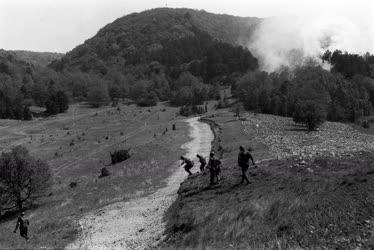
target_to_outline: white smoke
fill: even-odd
[[[259,59],[260,69],[270,72],[274,71],[283,66],[292,67],[302,64],[307,58],[312,58],[321,63],[319,56],[324,53],[327,49],[331,51],[338,49],[352,53],[356,53],[361,54],[374,51],[374,32],[370,25],[363,25],[353,21],[345,17],[340,17],[329,14],[324,16],[303,18],[304,17],[271,18],[265,19],[257,28],[248,47],[255,56]]]

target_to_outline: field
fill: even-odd
[[[326,123],[319,131],[307,133],[302,127],[295,126],[291,119],[274,116],[247,114],[240,120],[236,119],[231,112],[223,111],[208,117],[215,126],[217,134],[214,147],[222,156],[222,178],[219,185],[209,186],[209,175],[195,175],[184,182],[179,191],[180,197],[169,210],[165,218],[168,223],[167,241],[159,248],[180,249],[306,249],[374,249],[374,136],[366,134],[362,134],[348,125],[337,123]],[[240,171],[237,165],[237,156],[239,145],[251,146],[258,168],[251,168],[249,176],[251,183],[247,185],[240,185]]]
[[[82,104],[76,104],[71,106],[68,112],[54,117],[25,122],[11,120],[0,120],[0,151],[7,150],[16,145],[23,145],[27,147],[33,156],[46,160],[50,165],[53,176],[53,185],[44,197],[33,204],[33,208],[26,211],[26,216],[30,221],[30,233],[32,237],[27,243],[17,234],[13,234],[16,216],[7,216],[0,221],[0,248],[62,248],[74,240],[80,230],[79,225],[75,222],[86,213],[117,201],[125,201],[135,197],[140,197],[153,192],[156,188],[164,185],[163,181],[171,174],[173,165],[184,151],[179,147],[189,140],[187,126],[182,117],[175,115],[179,110],[161,105],[150,108],[140,108],[133,105],[129,106],[120,105],[119,109],[112,107],[105,107],[97,109],[92,109]],[[110,166],[110,153],[118,149],[130,149],[131,158],[125,162]],[[104,165],[108,168],[111,174],[104,178],[99,178],[100,170]],[[71,182],[77,182],[76,187],[70,187]],[[176,131],[172,130],[172,124],[176,124]]]

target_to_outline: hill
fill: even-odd
[[[50,65],[57,70],[61,71],[65,69],[78,69],[85,72],[91,71],[105,75],[111,68],[116,68],[122,71],[130,65],[136,65],[158,61],[167,66],[175,66],[195,60],[202,60],[206,55],[207,50],[217,41],[231,46],[244,45],[250,38],[255,26],[261,21],[257,18],[244,18],[225,15],[212,14],[207,12],[188,9],[176,9],[160,8],[132,14],[120,18],[102,28],[95,36],[75,48],[59,61],[56,61]]]
[[[17,60],[32,64],[38,67],[45,67],[53,61],[59,59],[64,55],[63,53],[45,52],[37,52],[21,50],[0,50],[0,54],[9,54],[15,57]]]

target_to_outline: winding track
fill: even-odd
[[[144,249],[158,243],[162,238],[165,227],[163,220],[164,213],[177,197],[177,193],[180,183],[186,178],[186,174],[182,168],[178,167],[176,171],[166,180],[166,186],[160,189],[148,196],[134,199],[127,202],[120,202],[109,205],[103,208],[85,215],[79,222],[82,228],[82,231],[78,239],[66,248],[69,249]],[[190,136],[192,140],[181,147],[187,151],[186,156],[194,160],[197,152],[207,158],[211,148],[211,142],[214,136],[208,124],[198,121],[198,118],[192,118],[185,121],[190,125]]]

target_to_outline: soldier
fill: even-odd
[[[220,169],[221,161],[216,158],[214,152],[212,152],[211,151],[210,156],[208,167],[210,171],[210,183],[211,185],[218,184],[218,176],[220,172]]]
[[[199,158],[200,166],[200,172],[203,173],[204,173],[205,165],[206,167],[206,162],[205,158],[198,154],[197,155],[198,160]]]
[[[26,239],[27,240],[29,239],[28,235],[28,231],[29,221],[24,219],[24,212],[22,212],[18,218],[17,220],[16,227],[14,231],[15,234],[18,228],[20,229],[20,236]]]
[[[249,160],[251,160],[253,165],[255,165],[254,160],[250,152],[253,149],[249,148],[248,147],[248,151],[246,153],[244,147],[240,146],[240,151],[238,157],[238,164],[242,171],[242,176],[241,183],[242,185],[245,180],[248,186],[249,182],[250,183],[249,181],[246,173],[249,167]]]
[[[181,156],[182,163],[181,166],[184,166],[185,171],[187,172],[190,177],[192,174],[190,170],[191,170],[194,164],[193,161],[190,160],[183,156]]]

